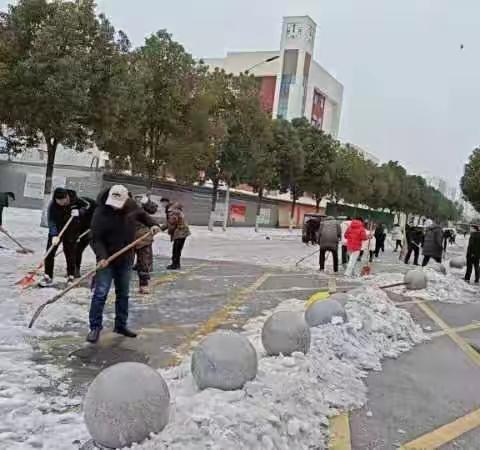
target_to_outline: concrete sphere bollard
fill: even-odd
[[[439,273],[443,275],[447,275],[447,271],[446,266],[440,263],[435,263],[437,264],[432,265],[433,270],[434,270],[438,273]]]
[[[262,343],[268,355],[272,356],[281,355],[290,355],[295,352],[302,352],[306,354],[309,350],[311,336],[310,329],[302,313],[298,312],[284,311],[280,311],[273,314],[265,323],[262,330]]]
[[[461,256],[459,256],[451,259],[449,263],[451,268],[459,269],[463,269],[466,265],[466,261],[465,257]]]
[[[318,301],[310,305],[305,312],[305,319],[310,327],[315,327],[321,325],[330,324],[335,317],[341,318],[342,322],[347,322],[347,315],[345,309],[340,302],[334,299],[329,299],[322,301]]]
[[[242,388],[246,382],[255,378],[258,370],[258,362],[256,350],[247,338],[237,333],[226,331],[220,331],[206,337],[195,349],[192,356],[191,369],[194,378],[199,389],[214,388],[228,391]]]
[[[425,289],[427,286],[428,280],[426,275],[424,271],[419,269],[415,270],[411,270],[406,273],[404,277],[404,281],[408,290],[418,290]]]
[[[147,365],[133,362],[124,362],[109,367],[101,372],[93,381],[89,387],[84,402],[84,417],[86,425],[94,441],[103,446],[110,448],[120,448],[130,446],[134,443],[139,443],[148,438],[151,433],[158,433],[163,430],[169,421],[170,396],[167,384],[159,373]]]

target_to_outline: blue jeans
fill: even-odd
[[[115,303],[115,328],[122,328],[127,326],[128,312],[129,289],[132,263],[128,259],[110,266],[97,272],[95,279],[95,288],[91,303],[89,317],[90,325],[90,329],[98,328],[102,328],[104,306],[113,281],[115,285],[116,302]]]

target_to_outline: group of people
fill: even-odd
[[[327,254],[332,253],[334,272],[338,272],[339,260],[338,251],[341,244],[341,260],[344,267],[346,276],[352,276],[354,272],[356,263],[362,260],[364,254],[368,256],[369,262],[373,262],[374,257],[378,258],[381,252],[384,252],[387,233],[386,227],[382,224],[368,224],[361,218],[352,219],[348,218],[340,223],[334,217],[327,217],[321,221],[317,232],[318,238],[317,242],[320,246],[320,271],[324,271]],[[445,249],[445,241],[451,242],[455,240],[451,235],[447,235],[439,225],[430,220],[425,223],[425,232],[423,227],[410,225],[406,226],[405,233],[407,248],[404,260],[405,264],[409,264],[413,253],[413,265],[419,265],[420,252],[422,249],[423,257],[422,266],[426,266],[432,259],[440,263]],[[469,270],[466,277],[470,278],[472,269],[476,269],[476,274],[480,272],[480,231],[477,244],[475,230],[473,231],[467,259]],[[392,240],[395,244],[393,252],[403,251],[404,241],[403,231],[399,224],[395,224],[391,231]]]
[[[96,256],[98,270],[94,278],[89,316],[90,330],[87,336],[87,341],[93,343],[98,341],[103,325],[103,310],[112,282],[115,286],[115,317],[114,332],[132,338],[136,337],[136,333],[127,327],[129,297],[131,274],[133,269],[137,270],[139,281],[139,292],[144,295],[149,293],[150,274],[153,266],[153,247],[154,235],[161,231],[167,231],[172,241],[172,260],[167,270],[179,270],[181,266],[181,255],[186,239],[191,234],[180,203],[170,201],[163,197],[160,202],[165,211],[166,222],[162,224],[154,217],[158,210],[158,205],[145,194],[138,203],[124,185],[115,185],[101,193],[96,201],[90,198],[78,196],[75,191],[59,187],[55,189],[47,213],[48,227],[47,256],[44,262],[44,274],[39,284],[40,288],[53,286],[55,256],[61,243],[66,263],[67,283],[72,283],[77,278],[81,278],[81,267],[83,251],[90,245]],[[0,193],[0,228],[3,209],[14,196],[10,193]],[[116,255],[132,243],[136,244],[131,250]]]

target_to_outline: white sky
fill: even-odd
[[[125,30],[135,44],[140,44],[146,34],[165,28],[196,57],[223,56],[228,50],[257,50],[278,49],[282,15],[309,15],[317,22],[316,59],[345,85],[345,92],[340,137],[361,146],[385,160],[399,160],[412,172],[441,176],[456,184],[463,171],[463,165],[473,148],[480,143],[479,115],[477,111],[480,100],[480,2],[476,0],[234,0],[201,0],[179,1],[155,0],[98,0],[99,10],[105,12],[116,27]],[[4,8],[8,1],[0,0],[0,8]],[[463,42],[465,50],[459,50]]]

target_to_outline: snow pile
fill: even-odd
[[[312,329],[312,345],[309,354],[295,353],[289,357],[266,357],[261,344],[261,328],[271,311],[249,322],[245,331],[260,355],[257,379],[246,384],[242,390],[227,392],[211,389],[199,392],[188,369],[190,362],[186,361],[179,367],[161,371],[168,384],[174,403],[170,423],[161,434],[134,448],[149,449],[221,449],[326,448],[328,417],[337,414],[339,409],[345,410],[360,407],[365,403],[367,390],[363,380],[367,375],[367,370],[381,370],[381,359],[387,357],[394,358],[426,339],[420,327],[415,324],[408,313],[395,307],[382,290],[366,287],[353,292],[352,301],[346,305],[350,321],[342,325],[327,325]],[[289,300],[275,310],[304,310],[304,301]]]

